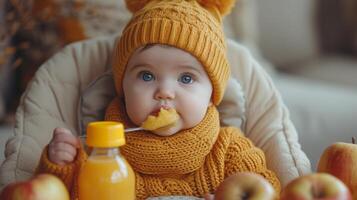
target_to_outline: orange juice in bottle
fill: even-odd
[[[88,146],[93,148],[86,162],[81,168],[78,179],[79,189],[79,200],[96,200],[100,199],[107,200],[116,200],[120,199],[127,200],[135,200],[135,176],[132,169],[125,159],[121,156],[118,147],[125,144],[124,132],[124,128],[122,124],[117,122],[104,121],[102,122],[93,122],[88,125],[86,143]]]

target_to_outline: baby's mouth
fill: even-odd
[[[161,106],[160,108],[156,109],[149,114],[152,116],[153,116],[157,117],[159,114],[161,109],[169,110],[171,108],[168,106]]]
[[[154,110],[142,124],[141,127],[142,127],[146,130],[155,130],[171,125],[175,124],[178,119],[179,119],[179,115],[177,114],[176,110],[172,108],[166,109],[163,107],[162,107],[157,111],[158,110]]]
[[[153,116],[157,117],[159,115],[160,109],[157,109],[150,113],[151,116]]]

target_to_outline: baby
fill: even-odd
[[[142,126],[148,130],[141,130],[125,134],[127,144],[119,149],[135,171],[136,179],[136,195],[139,200],[154,196],[175,195],[184,195],[201,197],[214,192],[221,182],[234,173],[246,171],[260,174],[270,182],[279,194],[281,185],[275,174],[267,168],[263,151],[255,147],[250,140],[243,136],[238,128],[220,126],[219,115],[216,106],[221,102],[230,72],[226,55],[225,41],[221,27],[222,16],[229,11],[234,1],[169,0],[133,1],[127,0],[127,6],[135,14],[118,40],[113,54],[113,72],[117,95],[107,108],[105,120],[120,121],[128,128]],[[72,199],[77,199],[77,179],[78,169],[87,157],[77,138],[66,129],[57,127],[48,146],[44,149],[37,172],[53,173],[62,179],[70,191]],[[160,109],[172,113],[170,122],[153,128],[147,120],[149,116],[156,116],[160,119]]]

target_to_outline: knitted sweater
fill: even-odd
[[[185,195],[201,197],[208,193],[213,193],[221,182],[226,178],[234,173],[247,171],[259,174],[266,178],[273,185],[278,195],[280,191],[280,183],[275,174],[271,171],[267,169],[264,154],[259,148],[255,147],[249,139],[243,136],[238,128],[231,127],[219,128],[218,112],[214,107],[210,107],[203,121],[194,129],[187,130],[176,134],[176,137],[169,138],[161,137],[157,138],[153,134],[141,133],[128,134],[126,137],[127,145],[120,149],[123,154],[134,169],[136,177],[136,195],[138,200],[144,199],[155,196],[178,195]],[[74,163],[63,166],[59,166],[49,161],[47,155],[47,146],[41,157],[40,163],[37,169],[37,173],[51,173],[56,175],[64,181],[71,194],[71,199],[78,199],[78,170],[88,156],[81,147]],[[148,162],[148,155],[155,155],[155,147],[145,151],[145,143],[154,141],[161,147],[156,149],[166,148],[159,141],[165,139],[164,143],[179,143],[184,145],[181,139],[187,142],[193,148],[188,148],[182,149],[178,146],[179,151],[171,151],[159,156],[151,156],[157,162]],[[121,118],[122,122],[127,120]],[[137,149],[141,149],[139,153]]]

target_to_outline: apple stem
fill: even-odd
[[[355,144],[355,137],[352,137],[352,144]]]

